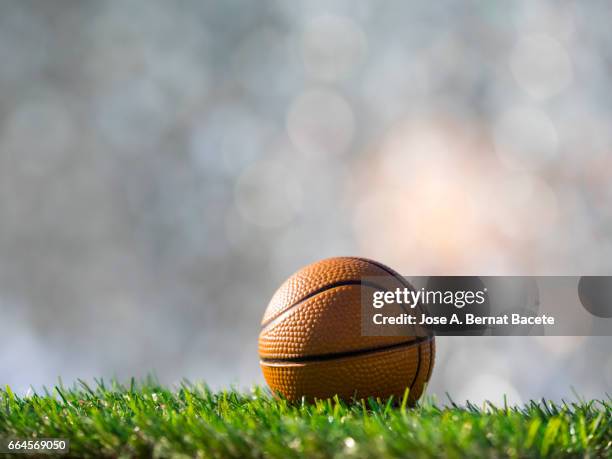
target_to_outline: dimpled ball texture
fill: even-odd
[[[302,268],[283,283],[273,296],[264,314],[259,341],[260,364],[265,378],[271,389],[291,401],[325,399],[337,395],[345,401],[370,397],[402,399],[408,387],[408,403],[412,405],[420,398],[432,372],[435,354],[435,338],[431,336],[419,339],[414,336],[362,336],[361,319],[361,279],[365,277],[384,276],[401,289],[410,285],[394,271],[380,263],[357,257],[337,257],[323,260]]]

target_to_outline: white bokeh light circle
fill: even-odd
[[[265,228],[273,228],[282,226],[290,222],[299,211],[301,200],[301,189],[295,176],[290,169],[278,161],[267,160],[256,163],[247,169],[238,179],[235,191],[235,203],[239,213],[246,221],[257,226]]]
[[[519,40],[510,57],[510,66],[516,82],[527,94],[537,99],[546,99],[558,94],[569,86],[572,81],[573,75],[571,58],[560,42],[546,35],[530,35]]]
[[[327,81],[334,81],[349,75],[356,65],[363,60],[366,50],[366,36],[359,26],[350,18],[328,15],[324,15],[314,19],[305,28],[302,39],[302,52],[305,68],[314,77]]]
[[[467,400],[477,405],[482,405],[488,401],[499,407],[504,407],[504,400],[510,405],[519,405],[523,403],[522,399],[517,388],[513,385],[507,377],[495,374],[485,373],[479,373],[464,381],[462,387],[456,393],[456,401],[461,403]]]
[[[551,358],[561,358],[572,354],[576,352],[586,339],[586,336],[535,336],[534,341],[547,352]]]
[[[192,129],[190,141],[190,152],[196,165],[206,171],[217,171],[222,174],[233,175],[255,161],[258,156],[265,150],[265,146],[275,133],[274,128],[271,123],[254,111],[243,105],[231,103],[217,107],[211,115]]]
[[[508,175],[496,177],[496,182],[491,181],[488,186],[483,189],[488,201],[489,215],[494,225],[500,233],[509,238],[519,241],[526,241],[548,236],[554,230],[559,214],[558,199],[553,189],[539,177],[527,174]]]
[[[496,154],[506,167],[517,170],[528,170],[537,169],[556,156],[558,148],[558,135],[556,127],[547,115],[542,111],[533,107],[518,106],[514,107],[502,114],[495,124],[493,132]]]
[[[292,104],[287,115],[287,131],[292,142],[298,150],[306,154],[340,154],[347,150],[352,141],[354,130],[354,114],[348,102],[336,92],[325,89],[314,89],[301,94]]]

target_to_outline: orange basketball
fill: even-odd
[[[410,388],[409,400],[411,404],[420,398],[433,369],[435,350],[434,337],[417,338],[413,336],[361,336],[361,278],[369,276],[387,276],[398,288],[409,286],[404,279],[388,267],[367,259],[351,257],[340,257],[323,260],[302,268],[283,283],[273,296],[264,314],[259,341],[260,364],[265,378],[271,389],[294,401],[305,397],[309,400],[328,398],[337,394],[341,399],[376,397],[387,398],[392,395],[399,399],[403,397],[406,388]]]

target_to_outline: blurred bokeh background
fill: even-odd
[[[297,268],[323,257],[354,254],[378,259],[404,274],[612,274],[612,34],[612,10],[607,2],[548,2],[264,1],[255,3],[234,1],[14,1],[0,4],[0,381],[20,392],[78,378],[145,376],[153,370],[163,383],[203,379],[215,387],[261,383],[256,346],[260,317],[275,288]],[[611,337],[442,338],[429,392],[461,399],[500,401],[505,392],[515,403],[537,397],[572,398],[572,388],[585,397],[603,397],[612,386]]]

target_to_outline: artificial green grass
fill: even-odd
[[[70,457],[278,457],[411,457],[415,458],[454,457],[612,457],[612,399],[556,404],[547,401],[533,402],[521,407],[465,406],[438,407],[430,398],[414,408],[405,407],[405,401],[362,400],[352,404],[331,400],[293,405],[284,400],[275,399],[264,389],[256,388],[249,392],[228,391],[214,392],[201,385],[188,383],[171,390],[151,381],[127,386],[99,381],[97,387],[91,388],[85,383],[70,389],[61,387],[26,397],[18,397],[8,388],[0,391],[0,438],[38,438],[61,437],[70,439]]]

